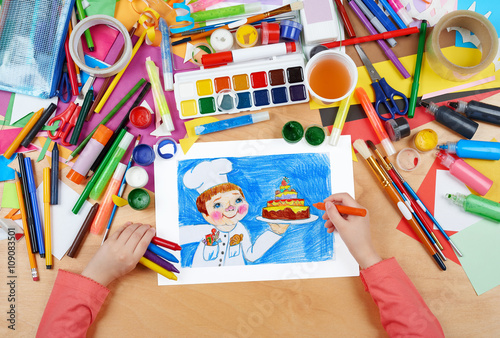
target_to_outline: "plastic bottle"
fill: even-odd
[[[493,124],[500,125],[500,107],[476,101],[473,100],[468,103],[464,101],[450,102],[449,103],[450,106],[456,109],[457,112],[461,113],[465,113],[466,116],[471,119],[478,120],[491,123]]]
[[[500,143],[498,142],[475,141],[469,140],[460,140],[457,142],[448,142],[445,144],[439,145],[438,148],[447,152],[447,153],[454,154],[461,158],[470,158],[490,160],[500,160]]]
[[[420,104],[426,108],[427,112],[435,116],[436,121],[456,132],[466,138],[471,139],[474,135],[479,125],[475,122],[471,120],[450,108],[446,106],[437,106],[434,102],[429,102],[421,101]]]
[[[451,174],[457,178],[469,187],[481,195],[485,195],[489,190],[493,184],[492,180],[488,178],[461,159],[456,159],[451,155],[442,150],[436,156],[441,160],[441,164],[448,168]]]
[[[88,143],[67,175],[67,178],[79,185],[84,179],[95,160],[111,137],[113,133],[113,131],[104,125],[100,125]]]
[[[117,194],[123,177],[127,166],[123,163],[119,163],[110,181],[103,198],[100,206],[97,213],[91,226],[90,232],[94,234],[99,234],[102,230],[107,224],[109,220],[114,204],[112,198],[112,196]]]
[[[500,222],[500,203],[495,202],[488,199],[471,194],[467,196],[462,194],[446,194],[446,197],[455,204],[463,207],[465,211],[475,214],[494,221]]]

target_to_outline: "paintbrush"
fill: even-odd
[[[446,267],[433,245],[423,232],[402,198],[396,189],[390,182],[385,175],[386,175],[383,170],[373,157],[364,140],[358,139],[353,144],[354,147],[367,162],[393,203],[399,210],[410,225],[420,241],[442,270],[446,270]]]

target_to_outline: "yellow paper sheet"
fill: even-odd
[[[464,159],[464,161],[486,176],[491,179],[494,183],[491,188],[486,195],[483,196],[483,197],[500,203],[500,160],[494,161],[489,160],[469,159]],[[493,138],[492,142],[497,142],[497,140]],[[471,190],[471,193],[478,194],[472,191]]]

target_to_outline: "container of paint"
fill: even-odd
[[[142,210],[146,209],[149,206],[150,202],[150,197],[148,193],[145,189],[140,188],[136,188],[131,191],[130,192],[127,199],[129,204],[132,209],[137,210]]]
[[[305,139],[308,144],[314,146],[318,146],[322,144],[325,141],[326,137],[326,132],[324,128],[318,125],[312,125],[308,127],[307,127],[305,131],[304,136]]]
[[[126,183],[130,186],[134,188],[141,188],[145,186],[148,182],[149,178],[148,174],[144,168],[137,166],[133,166],[127,170],[125,175],[126,181]]]
[[[437,122],[438,122],[457,133],[470,140],[474,135],[479,125],[474,121],[471,120],[450,108],[446,106],[437,106],[434,102],[429,102],[421,101],[420,104],[425,108],[427,112],[434,116]]]
[[[153,120],[152,113],[148,108],[141,106],[137,106],[130,111],[129,119],[131,124],[136,127],[140,129],[144,129],[150,126]]]
[[[351,94],[355,89],[358,78],[358,73],[357,68],[354,62],[347,54],[330,50],[326,50],[318,53],[313,56],[306,65],[305,72],[306,87],[313,99],[319,104],[328,105],[342,100]]]
[[[162,137],[157,141],[156,145],[157,149],[157,153],[161,158],[166,159],[170,159],[174,157],[177,152],[178,149],[177,144],[174,139],[173,139],[169,137]]]
[[[405,148],[400,151],[397,156],[396,161],[397,164],[399,168],[405,171],[412,171],[416,169],[419,165],[421,161],[419,153],[414,149],[412,148]]]
[[[278,23],[262,22],[261,27],[261,43],[262,45],[278,43],[280,39],[280,24]]]
[[[220,28],[218,29],[217,29],[211,34],[210,39],[210,43],[213,49],[217,52],[219,52],[228,51],[232,49],[234,43],[234,39],[232,34],[229,30],[221,28]]]
[[[258,32],[257,30],[254,26],[246,24],[248,25],[243,25],[238,28],[236,32],[236,41],[239,46],[243,48],[246,48],[255,46],[258,40]]]
[[[153,163],[155,159],[155,153],[153,149],[150,145],[146,144],[139,144],[133,149],[132,156],[134,162],[142,166],[147,166]]]
[[[280,36],[283,40],[290,41],[298,41],[303,28],[302,24],[298,22],[290,20],[282,20],[280,23]]]
[[[282,135],[285,141],[289,143],[297,143],[303,138],[304,132],[303,126],[298,122],[296,121],[290,121],[286,123],[285,124],[282,129]]]
[[[438,149],[442,149],[448,153],[455,154],[461,158],[471,158],[489,160],[500,160],[500,143],[498,142],[475,141],[471,140],[460,140],[457,142],[448,142],[444,144],[438,146]]]
[[[500,203],[495,202],[486,198],[478,196],[471,194],[467,195],[456,193],[458,194],[446,194],[446,197],[453,203],[457,205],[462,207],[466,211],[480,216],[491,220],[496,222],[500,222]]]
[[[411,130],[409,124],[405,118],[403,117],[399,117],[399,118],[387,120],[385,123],[385,128],[389,136],[392,141],[398,141],[410,135],[411,134]]]
[[[416,149],[422,152],[427,152],[432,150],[435,149],[438,143],[438,136],[436,132],[434,130],[430,129],[423,129],[416,134],[414,138],[414,144]]]
[[[216,97],[216,105],[218,110],[225,113],[236,112],[239,102],[239,97],[235,91],[231,89],[227,89],[220,90]]]

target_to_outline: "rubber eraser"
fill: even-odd
[[[334,0],[303,0],[304,8],[300,10],[301,21],[303,26],[304,38],[305,44],[317,44],[329,41],[336,41],[339,37],[339,23],[335,8],[334,7]]]

